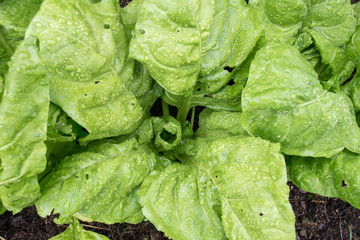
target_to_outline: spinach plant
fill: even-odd
[[[0,0],[0,213],[9,210],[15,213],[34,203],[40,216],[60,213],[56,223],[71,224],[66,231],[52,239],[108,239],[103,236],[84,230],[78,221],[95,221],[111,224],[117,222],[137,223],[147,219],[173,239],[295,239],[295,218],[289,202],[288,180],[307,191],[343,199],[359,209],[360,182],[357,172],[360,165],[360,131],[358,126],[360,101],[360,74],[350,77],[360,65],[359,28],[358,24],[359,4],[353,5],[347,0],[250,0],[248,4],[243,0],[135,0],[123,9],[116,0],[26,0],[22,1]],[[201,115],[194,114],[201,108]]]

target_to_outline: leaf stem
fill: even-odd
[[[0,46],[1,44],[9,56],[12,56],[14,52],[13,48],[11,46],[8,42],[3,35],[1,31],[1,27],[0,30]]]
[[[192,95],[190,95],[184,99],[183,103],[178,110],[177,116],[176,118],[179,122],[184,123],[186,120],[188,113],[190,109],[190,105],[189,107],[191,101]]]
[[[196,107],[194,107],[192,108],[191,119],[191,125],[193,129],[194,127],[194,123],[195,117]]]
[[[162,108],[163,116],[169,116],[170,114],[169,109],[169,105],[162,99],[161,98]]]
[[[74,239],[77,240],[78,240],[77,227],[77,223],[78,225],[77,220],[78,222],[77,218],[73,217],[73,227]]]

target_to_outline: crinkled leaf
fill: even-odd
[[[56,221],[59,223],[65,223],[70,221],[73,216],[85,221],[97,221],[109,224],[117,222],[125,222],[136,223],[144,220],[136,195],[137,189],[144,179],[154,167],[156,160],[154,153],[147,147],[138,146],[137,141],[133,139],[118,144],[112,143],[101,143],[101,141],[84,152],[67,157],[58,164],[41,182],[41,198],[37,200],[36,205],[39,215],[44,217],[52,212],[53,208],[55,213],[60,213],[60,218]]]
[[[37,39],[33,37],[28,37],[18,48],[9,64],[9,70],[5,80],[5,88],[0,105],[0,198],[6,208],[13,211],[20,211],[23,207],[28,206],[40,195],[39,187],[37,181],[37,175],[43,171],[46,165],[46,148],[44,142],[46,139],[46,133],[49,99],[49,87],[47,79],[45,77],[45,71],[38,53]]]
[[[355,119],[352,103],[345,94],[341,93],[336,94],[325,91],[318,80],[316,72],[295,47],[283,44],[272,44],[259,51],[252,63],[247,84],[242,94],[242,102],[243,112],[241,121],[244,128],[251,134],[275,142],[281,143],[282,151],[287,154],[292,155],[323,157],[330,157],[342,151],[344,147],[352,151],[360,153],[360,131]]]
[[[154,143],[155,145],[158,149],[168,151],[173,149],[180,143],[182,136],[182,129],[180,123],[174,118],[170,116],[165,116],[161,118],[155,117],[150,120],[152,120],[154,136]]]
[[[303,22],[303,27],[307,27],[312,29],[316,31],[324,36],[337,46],[340,46],[346,43],[351,37],[355,31],[357,23],[352,6],[348,0],[307,0],[308,7],[308,11],[305,19]]]
[[[302,189],[306,191],[330,197],[336,197],[348,202],[356,208],[360,208],[360,178],[358,172],[360,165],[360,155],[355,154],[345,150],[341,153],[329,159],[325,158],[312,158],[292,157],[287,160],[289,171],[289,176],[292,182]]]
[[[324,89],[328,91],[331,87],[337,93],[340,89],[340,85],[348,79],[351,75],[354,69],[354,64],[347,59],[344,49],[337,46],[318,31],[311,29],[304,29],[304,31],[309,32],[314,41],[316,48],[319,52],[321,57],[321,63],[319,63],[315,66],[315,70],[317,71],[319,79],[323,85]]]
[[[50,238],[50,240],[75,240],[79,239],[84,240],[108,240],[108,238],[104,236],[94,232],[84,230],[81,224],[79,224],[77,220],[73,220],[75,221],[71,224],[69,226],[64,232],[54,237]]]
[[[178,95],[190,95],[198,79],[214,91],[219,89],[228,82],[230,74],[226,67],[234,68],[242,63],[255,45],[261,31],[250,8],[246,5],[245,1],[223,0],[219,1],[207,0],[193,0],[185,2],[177,2],[166,0],[145,0],[139,14],[130,47],[131,56],[144,63],[153,77],[166,91]]]
[[[50,142],[70,142],[75,140],[77,136],[77,133],[81,130],[81,126],[77,125],[68,115],[57,106],[55,104],[51,103],[49,109],[48,119],[47,134],[47,141]]]
[[[135,26],[135,25],[138,19],[138,15],[141,8],[144,0],[132,0],[128,5],[121,9],[121,14],[126,35],[129,42],[130,42],[132,35],[133,30],[134,32]]]
[[[249,5],[254,8],[257,15],[260,18],[259,21],[264,27],[263,40],[261,41],[268,42],[273,42],[271,41],[293,44],[302,26],[302,22],[304,19],[308,11],[306,3],[304,0],[250,0]]]
[[[5,0],[0,3],[0,74],[5,74],[8,69],[7,63],[10,59],[14,52],[16,48],[24,37],[26,28],[35,14],[39,10],[42,0],[24,0],[20,1],[16,0]]]
[[[107,0],[93,2],[85,0],[68,1],[46,0],[30,25],[26,35],[35,34],[40,40],[40,53],[46,66],[47,77],[50,81],[50,92],[51,100],[65,111],[71,118],[90,132],[87,140],[102,138],[130,133],[136,129],[140,123],[143,113],[134,94],[128,87],[132,80],[131,63],[127,62],[128,47],[121,21],[119,3],[113,0]]]
[[[223,111],[217,112],[206,108],[200,113],[199,120],[199,127],[195,134],[195,137],[199,137],[206,138],[213,140],[235,135],[246,136],[249,134],[246,131],[242,126],[240,121],[241,117],[241,112],[229,112]]]
[[[287,185],[286,169],[283,157],[278,152],[280,146],[258,138],[248,137],[228,137],[204,145],[193,159],[184,160],[183,164],[172,164],[164,170],[151,173],[145,180],[138,193],[140,201],[143,206],[143,213],[159,230],[164,231],[171,239],[295,239],[294,216],[288,200],[289,189]]]

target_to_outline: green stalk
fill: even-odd
[[[0,31],[0,46],[1,44],[9,56],[12,56],[14,52],[13,48],[11,46],[7,41],[3,35],[1,31],[1,28]]]
[[[161,98],[162,108],[163,116],[169,116],[170,114],[169,109],[169,105],[162,99]]]
[[[177,116],[176,118],[179,122],[184,123],[185,123],[188,113],[190,109],[190,106],[192,95],[188,95],[190,96],[186,97],[183,103],[179,109],[178,110]]]
[[[194,107],[192,108],[191,121],[191,125],[193,129],[194,127],[194,123],[195,117],[196,107]]]
[[[77,240],[78,240],[77,227],[77,223],[78,225],[77,220],[74,216],[73,218],[73,227],[74,239]]]

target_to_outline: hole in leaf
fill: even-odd
[[[177,29],[176,32],[179,33],[180,31],[180,29]]]
[[[181,161],[177,159],[173,160],[178,163],[181,163]]]
[[[243,209],[241,209],[241,212],[243,212]]]
[[[84,96],[87,96],[87,93],[85,93]]]
[[[160,134],[161,139],[162,139],[170,144],[174,143],[174,142],[176,139],[176,135],[167,131],[168,130],[164,129],[163,130]]]
[[[217,174],[215,177],[216,178],[218,178]]]
[[[262,216],[265,214],[261,213],[258,215]]]
[[[344,179],[342,181],[342,187],[346,187],[347,185]]]
[[[139,33],[143,35],[144,34],[147,32],[143,29],[139,29]]]
[[[39,39],[36,39],[36,46],[39,51],[40,49],[40,43]]]
[[[87,181],[89,178],[89,174],[86,174],[85,177]]]
[[[232,68],[228,66],[227,66],[223,68],[225,69],[224,70],[228,71],[230,74],[232,72],[234,68]]]
[[[110,27],[110,25],[108,24],[104,24],[104,28],[107,29],[111,28]]]
[[[75,178],[78,179],[79,179],[79,176],[76,175]]]
[[[93,83],[97,84],[101,82],[100,81],[96,81]]]
[[[197,91],[201,91],[201,88],[198,88]]]
[[[232,79],[226,84],[229,86],[231,86],[235,84],[234,80]]]
[[[130,104],[134,106],[136,104],[134,102],[130,102],[132,103]]]

